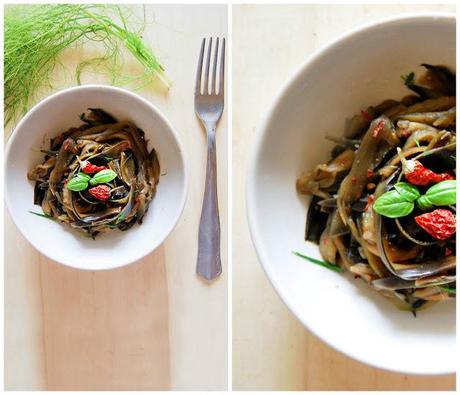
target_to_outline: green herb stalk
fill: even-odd
[[[293,254],[298,256],[311,262],[329,269],[338,272],[344,272],[343,268],[328,262],[319,260],[305,255],[295,251],[293,251]]]
[[[24,114],[35,99],[36,92],[41,88],[51,86],[51,73],[59,62],[59,57],[65,49],[75,48],[90,42],[99,43],[104,46],[103,54],[99,57],[81,62],[76,71],[76,77],[79,84],[82,71],[89,66],[104,68],[114,84],[134,81],[143,86],[158,78],[169,87],[169,83],[164,74],[164,69],[151,50],[143,42],[139,33],[129,30],[125,16],[128,11],[115,5],[105,4],[42,4],[38,5],[17,5],[5,7],[4,26],[4,125],[14,120],[20,115]],[[144,68],[144,74],[130,77],[121,75],[121,45],[125,47]]]

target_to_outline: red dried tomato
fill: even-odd
[[[414,218],[418,225],[433,237],[439,240],[443,240],[447,239],[453,235],[456,231],[456,218],[450,210],[444,209],[437,209],[429,213],[425,213]]]
[[[85,173],[89,174],[93,174],[105,169],[107,169],[107,167],[105,166],[98,166],[94,165],[90,162],[86,160],[81,163],[81,170]]]
[[[110,187],[106,185],[99,185],[89,189],[88,192],[97,199],[103,201],[105,201],[109,199],[111,195],[110,191]]]
[[[401,148],[397,147],[398,156],[400,157],[403,172],[407,180],[411,183],[415,185],[420,185],[425,186],[431,183],[438,183],[442,181],[451,180],[455,179],[451,174],[447,173],[442,173],[438,174],[429,169],[425,168],[422,163],[417,160],[408,160],[403,156]]]
[[[447,173],[442,173],[438,174],[429,169],[425,168],[419,161],[415,160],[407,160],[403,166],[403,170],[406,178],[409,182],[415,185],[427,185],[431,183],[437,183],[443,181],[449,180],[453,180],[455,178]]]

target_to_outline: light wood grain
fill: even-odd
[[[9,390],[42,389],[81,390],[86,389],[153,390],[157,389],[222,390],[227,388],[227,128],[225,111],[217,131],[218,186],[222,233],[221,247],[223,274],[215,283],[205,284],[195,274],[198,224],[203,193],[206,157],[206,137],[194,113],[193,100],[195,69],[202,36],[227,36],[227,9],[225,5],[157,5],[146,7],[146,29],[142,37],[156,52],[173,84],[168,94],[149,87],[139,92],[162,110],[178,132],[185,148],[190,182],[186,207],[178,225],[162,246],[144,259],[125,268],[102,272],[83,272],[64,267],[43,257],[24,240],[7,216],[6,226],[5,283],[5,386]],[[63,59],[69,69],[84,57],[93,54],[96,48],[80,51],[68,51]],[[59,71],[55,74],[56,89],[75,85],[71,73]],[[84,83],[109,83],[107,79],[87,73],[83,78]],[[130,6],[136,15],[142,17],[142,7]],[[137,69],[126,57],[128,71]],[[49,92],[42,91],[37,99],[45,97]]]
[[[4,350],[5,372],[5,389],[11,389],[36,390],[45,388],[45,374],[44,351],[40,278],[39,253],[31,247],[14,226],[8,213],[5,208],[4,225],[5,229],[4,278],[5,311],[4,316]]]
[[[164,249],[161,247],[140,262],[124,268],[103,272],[90,272],[74,270],[42,258],[40,263],[44,327],[45,358],[47,390],[124,390],[169,389],[170,372],[168,326],[168,295],[166,281]]]
[[[455,12],[455,6],[388,5],[384,6],[365,5],[341,6],[333,5],[261,6],[235,5],[233,12],[233,191],[233,389],[242,390],[378,390],[455,389],[455,376],[421,377],[392,373],[365,366],[333,350],[311,335],[290,313],[275,293],[262,271],[251,243],[245,215],[245,176],[257,124],[265,110],[288,77],[297,69],[314,50],[346,31],[361,24],[397,13],[419,11],[446,11]]]

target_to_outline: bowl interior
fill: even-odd
[[[160,245],[175,225],[181,213],[185,202],[186,186],[186,178],[182,151],[176,135],[169,123],[155,108],[142,98],[127,91],[107,86],[83,86],[65,90],[46,99],[33,108],[17,126],[8,143],[6,158],[6,201],[13,219],[26,238],[40,251],[52,259],[70,266],[85,269],[106,269],[121,266],[139,259]],[[41,208],[33,205],[33,191],[34,183],[27,179],[26,174],[34,165],[42,162],[43,154],[38,150],[49,147],[49,139],[72,127],[80,125],[79,115],[88,108],[102,108],[121,120],[127,119],[132,121],[144,130],[149,150],[154,147],[159,157],[162,176],[158,185],[157,192],[141,225],[136,225],[126,232],[115,231],[100,235],[94,240],[85,237],[58,223],[31,214],[27,211],[41,212]]]
[[[455,357],[452,349],[455,345],[455,302],[441,303],[419,313],[415,319],[410,313],[397,310],[392,304],[359,281],[327,270],[296,257],[290,251],[297,250],[320,259],[318,247],[303,240],[308,199],[298,195],[295,190],[295,180],[301,172],[329,159],[333,144],[324,139],[326,134],[342,136],[345,119],[370,105],[390,98],[399,99],[410,92],[404,87],[400,76],[413,71],[421,73],[420,63],[445,64],[455,69],[455,18],[419,16],[396,19],[367,27],[341,39],[314,56],[287,85],[270,110],[261,128],[248,179],[248,213],[251,231],[258,255],[271,282],[290,309],[313,332],[335,348],[363,362],[382,368],[411,373],[444,373],[455,371]]]

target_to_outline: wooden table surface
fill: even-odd
[[[205,36],[227,36],[227,6],[221,5],[155,6],[146,7],[147,25],[144,37],[156,53],[174,84],[167,95],[148,88],[139,92],[161,109],[179,133],[188,156],[189,188],[185,210],[176,228],[161,247],[141,261],[124,268],[101,272],[80,271],[65,267],[44,257],[29,245],[19,232],[5,211],[5,387],[10,390],[60,390],[109,389],[128,390],[155,389],[198,390],[227,388],[227,194],[227,117],[225,111],[217,132],[218,184],[222,234],[221,251],[224,274],[210,286],[195,276],[198,226],[204,185],[206,153],[206,137],[194,113],[193,98],[195,72],[201,40]],[[85,51],[70,51],[63,62],[70,65],[85,55]],[[74,85],[62,72],[56,76],[59,89]],[[86,76],[84,82],[107,82],[93,76]],[[134,13],[141,15],[143,9],[133,6]]]
[[[361,24],[383,17],[405,12],[420,11],[440,11],[455,12],[455,6],[407,5],[368,6],[364,5],[342,6],[333,5],[315,6],[252,6],[242,5],[233,7],[233,238],[233,389],[262,390],[408,390],[455,389],[455,376],[421,377],[398,374],[372,368],[357,362],[331,349],[308,332],[288,310],[275,293],[264,274],[257,259],[250,238],[245,216],[245,176],[256,127],[264,111],[286,80],[303,62],[309,54],[341,33]]]

